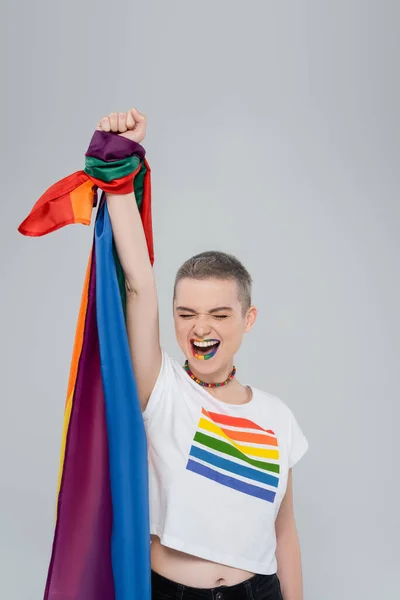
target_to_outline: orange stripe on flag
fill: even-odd
[[[247,432],[232,430],[222,427],[221,429],[232,439],[238,441],[247,442],[266,445],[279,446],[276,438],[268,435],[260,434],[255,434]]]
[[[91,251],[87,267],[81,300],[75,337],[69,377],[64,415],[61,449],[58,479],[57,496],[58,496],[60,489],[65,457],[66,443],[73,401],[73,398],[77,376],[80,356],[82,351],[86,316],[88,301],[88,294],[91,270],[92,258],[92,251]]]
[[[93,208],[94,194],[95,196],[94,185],[92,181],[88,180],[70,193],[73,214],[75,223],[80,223],[86,225],[90,225]]]
[[[67,391],[67,399],[69,398],[75,386],[80,355],[82,350],[86,315],[88,302],[88,295],[92,258],[92,252],[91,250],[87,266],[79,311],[74,343],[73,352],[71,361],[69,379]]]

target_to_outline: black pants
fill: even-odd
[[[223,586],[206,589],[189,587],[170,580],[152,571],[152,600],[283,600],[279,580],[277,575],[256,575],[245,581],[239,584],[231,586]]]

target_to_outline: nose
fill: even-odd
[[[210,333],[211,329],[208,319],[208,315],[198,315],[196,319],[196,320],[193,332],[195,337],[200,338],[202,338],[206,336]]]

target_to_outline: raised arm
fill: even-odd
[[[153,271],[150,261],[144,232],[134,193],[125,195],[106,194],[111,223],[117,251],[125,275],[127,294],[126,314],[128,337],[133,367],[138,388],[139,400],[144,411],[161,367],[161,353],[159,331],[158,300]],[[146,131],[146,117],[133,108],[127,113],[112,113],[100,121],[98,129],[105,131],[112,131],[139,143],[143,141]]]

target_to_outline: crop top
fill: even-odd
[[[150,533],[159,537],[162,545],[221,564],[260,574],[272,574],[277,571],[275,521],[286,490],[289,471],[306,452],[308,443],[291,410],[279,398],[250,386],[253,395],[249,402],[241,405],[228,404],[215,398],[204,388],[191,379],[178,361],[172,358],[163,349],[161,370],[143,415],[148,442],[149,471]]]

